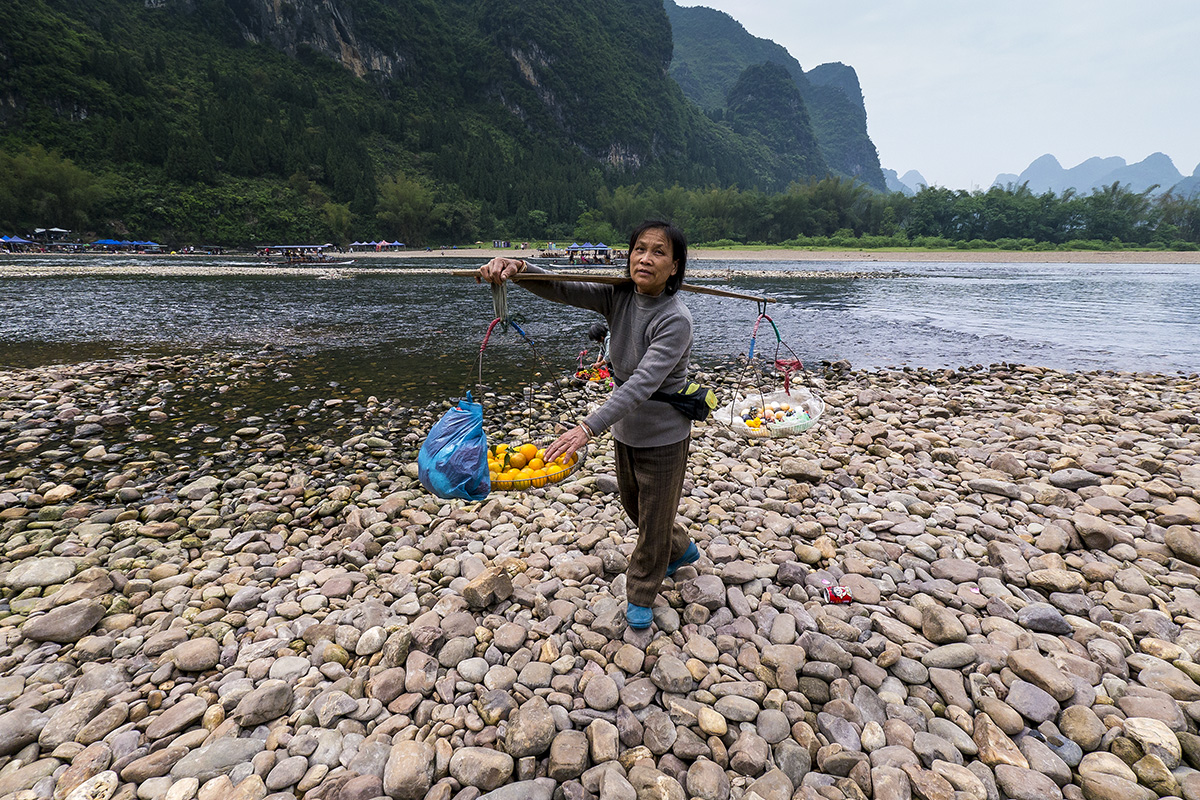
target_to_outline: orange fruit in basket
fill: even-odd
[[[526,443],[519,446],[517,449],[527,462],[532,460],[538,456],[538,450],[537,446],[531,443]]]
[[[520,469],[526,466],[527,460],[523,454],[519,452],[512,452],[509,456],[509,465],[513,468]]]
[[[536,471],[545,467],[544,461],[539,457],[535,457],[528,462],[527,466],[531,469]]]
[[[544,469],[535,469],[532,474],[532,486],[537,487],[545,486],[550,481]]]

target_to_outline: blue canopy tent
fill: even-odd
[[[608,246],[602,243],[593,243],[589,241],[582,244],[573,243],[566,248],[572,259],[572,264],[576,256],[580,257],[583,263],[608,263],[607,255],[610,249]]]

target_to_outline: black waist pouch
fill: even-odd
[[[718,404],[717,398],[713,390],[695,383],[689,383],[683,390],[671,393],[656,391],[650,395],[649,400],[668,403],[674,407],[690,419],[700,421],[707,419]],[[613,375],[613,379],[616,385],[621,386],[624,382]]]

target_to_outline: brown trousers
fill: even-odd
[[[629,602],[641,606],[650,607],[665,577],[669,563],[683,555],[691,541],[683,527],[675,523],[675,518],[680,504],[690,442],[689,438],[677,443],[659,447],[637,448],[615,441],[615,459],[620,500],[627,514],[638,528],[638,540],[627,569],[627,598]]]

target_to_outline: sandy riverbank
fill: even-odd
[[[1200,251],[1071,251],[1067,252],[977,251],[950,250],[940,251],[894,251],[860,250],[824,251],[779,249],[748,249],[736,250],[693,248],[689,250],[689,259],[695,261],[801,261],[872,262],[1051,263],[1156,264],[1200,264]],[[477,259],[482,263],[496,256],[515,258],[538,257],[539,251],[504,250],[489,248],[462,248],[430,251],[404,251],[396,253],[358,252],[351,254],[354,258],[437,258],[448,257]]]

